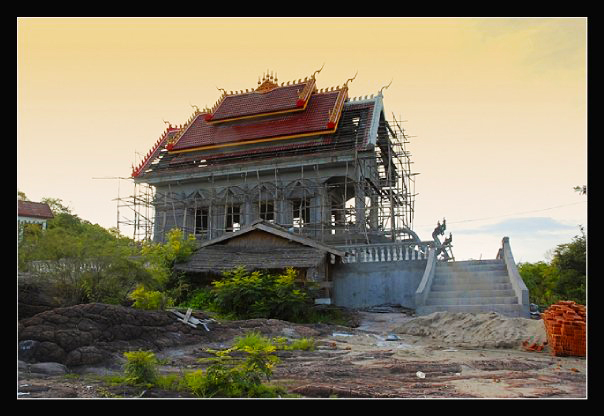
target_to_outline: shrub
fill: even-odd
[[[127,383],[136,385],[145,384],[153,384],[156,380],[158,375],[157,370],[157,361],[153,352],[147,351],[138,351],[125,352],[124,355],[127,360],[124,370]]]
[[[167,307],[171,307],[174,303],[172,299],[163,293],[158,291],[147,290],[144,285],[140,285],[129,295],[129,299],[134,301],[133,307],[137,309],[148,310],[163,310]]]
[[[297,287],[295,280],[296,272],[293,268],[289,268],[282,274],[270,274],[259,271],[255,271],[250,274],[242,266],[230,272],[224,272],[222,280],[212,282],[214,289],[214,306],[219,313],[230,314],[239,319],[262,318],[270,318],[286,320],[296,322],[305,322],[311,314],[312,298],[309,293],[312,288]]]
[[[194,309],[212,309],[212,306],[214,298],[214,294],[210,288],[202,288],[194,291],[187,301],[183,302],[181,306]]]
[[[261,350],[272,346],[277,350],[314,350],[315,342],[313,338],[304,338],[293,340],[290,345],[287,342],[287,338],[283,337],[278,337],[270,338],[263,336],[260,332],[252,331],[241,337],[236,337],[235,340],[234,347],[241,350],[252,349]]]
[[[119,382],[148,387],[154,386],[162,389],[179,391],[186,390],[199,397],[207,398],[214,397],[229,398],[246,397],[250,398],[259,397],[276,397],[288,394],[284,389],[263,384],[264,379],[269,380],[274,366],[280,361],[274,354],[276,347],[267,339],[256,333],[250,336],[242,338],[241,347],[234,346],[233,348],[221,351],[212,351],[216,357],[209,360],[215,362],[204,371],[198,370],[186,372],[181,375],[172,374],[168,375],[159,375],[157,369],[158,362],[154,354],[148,351],[135,351],[123,353],[127,360],[124,370],[124,376],[119,378]],[[245,352],[245,358],[230,356],[233,351],[241,351]]]
[[[186,260],[192,254],[195,249],[195,238],[192,234],[185,238],[183,233],[179,228],[174,228],[167,233],[166,237],[167,241],[163,244],[148,242],[144,244],[141,251],[144,259],[147,263],[147,269],[159,285],[163,287],[170,284],[174,285],[177,279],[172,270],[174,263]]]
[[[294,350],[313,351],[315,348],[315,342],[313,338],[302,338],[300,339],[294,340],[287,348],[287,349]]]
[[[195,370],[197,371],[188,372],[184,374],[181,384],[185,388],[190,391],[195,395],[199,397],[206,397],[206,378],[202,370]]]
[[[271,346],[275,346],[270,339],[264,336],[260,332],[252,331],[243,336],[239,336],[234,339],[234,347],[243,350],[247,348],[250,349],[262,349],[267,348]]]

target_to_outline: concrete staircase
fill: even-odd
[[[416,313],[421,316],[438,311],[463,312],[480,313],[494,311],[506,316],[524,316],[523,309],[519,302],[511,283],[505,263],[502,259],[491,260],[447,262],[437,261],[434,276],[425,303],[417,308]]]

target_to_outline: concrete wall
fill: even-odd
[[[426,266],[426,260],[414,260],[410,261],[377,262],[337,264],[332,270],[333,282],[333,304],[340,306],[358,308],[373,306],[387,303],[396,304],[410,308],[415,308],[415,292],[419,285]]]

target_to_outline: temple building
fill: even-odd
[[[404,132],[398,123],[388,123],[381,90],[376,95],[354,98],[348,96],[348,86],[355,78],[347,79],[342,86],[319,88],[317,78],[319,70],[303,79],[278,83],[277,77],[266,72],[255,88],[228,92],[224,90],[213,107],[195,111],[183,126],[169,126],[138,166],[133,167],[132,177],[136,183],[148,184],[154,188],[153,241],[163,241],[168,230],[177,227],[201,240],[211,240],[261,219],[320,242],[338,245],[362,243],[392,242],[415,237],[411,232],[414,209],[414,182]]]
[[[413,230],[415,183],[404,130],[394,116],[388,117],[383,104],[385,85],[373,96],[349,97],[348,86],[356,76],[348,79],[340,86],[318,86],[318,71],[302,79],[279,83],[276,76],[265,73],[254,88],[228,92],[224,89],[213,108],[196,109],[184,125],[169,126],[131,173],[136,187],[143,186],[150,191],[133,198],[135,213],[142,206],[152,209],[152,213],[136,216],[135,232],[145,220],[145,237],[161,243],[171,229],[178,228],[198,239],[198,248],[187,262],[175,265],[176,270],[199,275],[217,273],[239,266],[255,269],[295,268],[301,281],[316,281],[323,292],[314,302],[357,308],[385,304],[396,304],[415,309],[419,315],[437,311],[480,312],[495,311],[512,316],[528,316],[528,291],[519,275],[506,236],[494,260],[455,262],[451,249],[452,234],[441,243],[438,235],[444,235],[447,222],[438,223],[429,241],[422,241]]]

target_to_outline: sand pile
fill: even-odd
[[[418,317],[403,324],[396,329],[396,333],[430,337],[435,343],[446,345],[481,348],[521,348],[522,342],[527,340],[540,343],[547,341],[546,331],[542,321],[523,318],[516,318],[506,317],[495,312],[474,314],[470,313],[435,312],[430,315]]]

